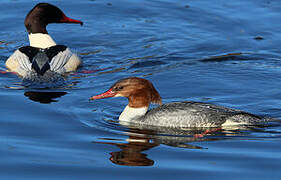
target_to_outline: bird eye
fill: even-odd
[[[116,91],[118,91],[123,89],[123,86],[118,86],[113,89]]]

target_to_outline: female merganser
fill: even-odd
[[[22,47],[17,50],[10,56],[6,62],[6,66],[10,71],[15,72],[24,78],[30,76],[30,74],[39,76],[43,76],[46,74],[54,73],[57,74],[63,74],[68,72],[75,71],[81,63],[80,58],[76,54],[72,53],[70,49],[66,46],[62,45],[57,45],[48,33],[46,29],[46,26],[51,23],[77,23],[83,25],[82,21],[72,19],[66,16],[60,9],[53,5],[46,3],[39,3],[28,13],[25,19],[25,26],[28,32],[30,46],[26,46]]]
[[[251,125],[266,121],[264,118],[242,111],[228,108],[207,103],[195,102],[188,101],[182,102],[175,102],[162,105],[161,97],[150,81],[136,77],[130,77],[117,81],[107,92],[91,97],[90,100],[112,97],[127,97],[129,102],[129,103],[119,117],[120,122],[123,121],[131,123],[136,125],[137,124],[149,126],[160,126],[176,128],[195,127],[217,127],[231,125]],[[160,104],[160,106],[149,111],[148,110],[150,103],[155,103]]]

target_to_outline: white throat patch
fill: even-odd
[[[129,121],[135,118],[137,118],[141,116],[144,116],[148,109],[148,107],[136,108],[129,107],[128,105],[127,105],[119,117],[119,120],[122,121]]]
[[[32,34],[32,33],[27,36],[29,36],[30,46],[40,48],[46,48],[56,45],[55,41],[52,38],[49,34],[38,33]]]

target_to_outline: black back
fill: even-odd
[[[38,48],[30,46],[25,46],[20,48],[19,47],[19,51],[26,55],[29,59],[31,63],[33,59],[39,51],[41,49],[39,48]]]
[[[49,61],[50,63],[53,58],[55,56],[59,53],[65,51],[67,47],[63,45],[57,45],[50,47],[46,49],[45,48],[45,52],[48,58],[49,58]]]
[[[38,53],[40,50],[40,52],[44,52],[48,58],[49,64],[52,61],[53,57],[57,55],[59,53],[65,50],[66,50],[67,47],[63,45],[56,45],[45,49],[33,47],[31,46],[26,46],[19,48],[19,51],[23,53],[27,56],[28,56],[30,62],[32,63],[32,62],[34,58]]]

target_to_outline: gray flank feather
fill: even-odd
[[[56,72],[61,73],[65,71],[64,68],[65,65],[68,61],[72,55],[72,53],[69,49],[68,47],[65,51],[61,52],[60,52],[55,56],[53,58],[50,63],[50,67],[51,71],[52,71]]]

